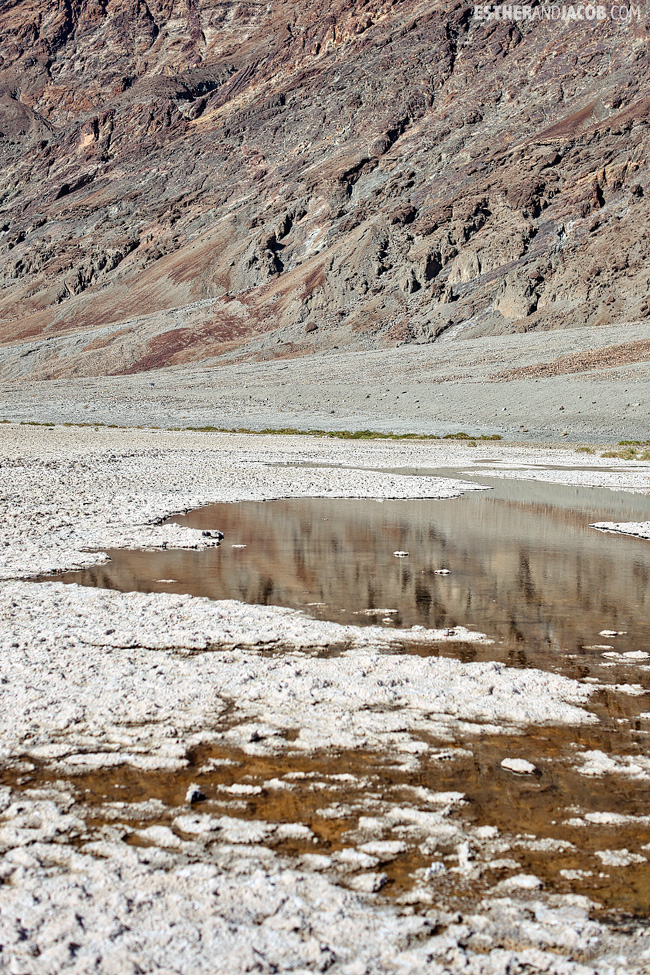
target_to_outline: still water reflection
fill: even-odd
[[[478,628],[511,648],[510,661],[524,666],[541,652],[585,661],[606,651],[609,640],[600,630],[626,631],[614,641],[617,653],[650,648],[650,542],[598,532],[588,525],[597,521],[650,519],[650,498],[623,493],[526,482],[504,482],[481,475],[480,480],[494,489],[451,500],[394,501],[303,499],[211,505],[171,520],[198,529],[219,529],[226,534],[220,548],[203,551],[110,551],[111,563],[61,576],[66,581],[123,590],[175,592],[300,608],[319,618],[360,625],[447,627],[462,625]],[[408,558],[395,558],[394,551],[408,551]]]

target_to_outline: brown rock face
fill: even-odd
[[[9,0],[0,4],[0,314],[2,344],[22,343],[14,355],[5,355],[2,376],[56,376],[132,372],[224,354],[266,357],[341,346],[369,347],[450,337],[606,323],[649,316],[648,174],[650,73],[647,45],[650,13],[642,2],[629,21],[478,21],[469,4],[384,0],[253,4],[198,0]]]

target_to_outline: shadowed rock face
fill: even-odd
[[[385,0],[249,3],[185,0],[5,0],[0,9],[0,317],[3,343],[24,343],[4,364],[3,378],[127,373],[221,355],[269,357],[349,345],[366,348],[413,341],[607,323],[648,317],[649,253],[648,233],[649,9],[629,23],[477,22],[468,4]]]

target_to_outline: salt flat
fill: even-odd
[[[303,438],[7,425],[0,428],[2,530],[0,602],[0,740],[4,780],[0,803],[2,965],[14,972],[314,972],[531,972],[586,973],[643,972],[650,963],[650,944],[641,926],[621,933],[594,919],[589,899],[576,893],[554,894],[516,858],[520,849],[572,856],[571,845],[532,833],[525,821],[516,835],[466,815],[464,791],[418,786],[424,767],[446,769],[471,759],[473,742],[492,735],[525,756],[530,728],[595,729],[600,721],[591,704],[595,685],[548,671],[397,652],[397,642],[434,646],[449,638],[445,631],[345,626],[309,618],[294,610],[166,594],[121,593],[29,579],[36,575],[101,560],[109,547],[202,547],[216,544],[198,531],[159,523],[167,515],[210,502],[296,497],[447,498],[478,487],[452,478],[405,476],[400,468],[470,468],[487,459],[509,477],[535,464],[563,467],[567,478],[607,480],[621,465],[597,458],[592,472],[577,471],[574,451],[433,442],[357,443]],[[647,861],[643,853],[607,854],[600,867],[613,873]],[[636,466],[615,484],[636,491],[650,488],[648,467]],[[205,803],[185,801],[186,784],[195,779],[210,786]],[[390,897],[392,869],[402,858],[410,878]],[[489,636],[476,626],[455,631],[466,643],[485,643]],[[467,908],[458,914],[454,899],[464,892]]]

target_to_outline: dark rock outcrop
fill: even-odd
[[[650,10],[627,22],[478,22],[464,3],[369,0],[258,5],[200,0],[16,0],[0,7],[0,314],[2,343],[37,342],[74,332],[80,338],[62,354],[29,356],[22,372],[42,377],[127,372],[218,355],[287,355],[344,344],[367,347],[450,337],[598,324],[649,316],[648,160]]]

